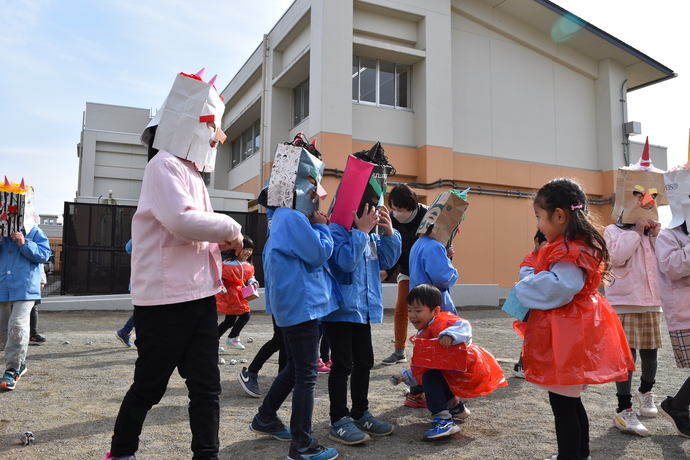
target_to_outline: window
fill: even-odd
[[[236,167],[255,153],[259,152],[260,142],[260,120],[256,120],[251,126],[235,139],[232,141],[231,148],[232,159],[230,170]]]
[[[293,89],[293,122],[292,127],[294,127],[300,123],[309,116],[309,78]]]
[[[410,85],[411,66],[353,56],[352,77],[352,98],[354,102],[365,103],[398,108],[411,108]]]

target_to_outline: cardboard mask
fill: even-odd
[[[395,172],[394,168],[388,164],[382,146],[378,141],[369,151],[363,151],[349,156],[346,165],[344,173],[335,195],[329,211],[331,221],[339,224],[350,230],[353,225],[352,211],[356,211],[358,216],[362,216],[366,204],[377,207],[385,205],[383,201],[387,185],[387,177]]]
[[[667,228],[674,228],[679,226],[685,221],[690,219],[690,162],[675,168],[664,174],[665,188],[672,214],[672,218]]]
[[[649,143],[647,139],[640,161],[634,165],[618,168],[615,201],[611,216],[617,223],[619,219],[622,224],[634,224],[639,218],[658,221],[658,206],[668,204],[664,181],[663,171],[656,168],[652,165],[649,155]]]
[[[277,146],[270,176],[259,197],[258,203],[269,209],[275,209],[279,207],[295,208],[310,217],[319,207],[318,199],[325,199],[327,194],[320,183],[325,167],[324,163],[299,142],[295,141],[291,144],[281,144]]]
[[[33,200],[34,196],[34,191],[32,187],[25,185],[23,178],[20,184],[11,182],[5,176],[4,183],[0,185],[0,236],[9,237],[15,232],[23,231],[26,235],[35,225]]]
[[[194,162],[200,172],[213,171],[217,149],[209,144],[213,140],[223,143],[226,137],[221,128],[221,124],[225,106],[213,84],[217,77],[213,77],[207,84],[202,78],[205,68],[196,74],[192,75],[181,73],[177,75],[170,92],[161,107],[141,135],[142,144],[149,146],[152,137],[151,128],[157,126],[153,147],[160,150],[164,150],[178,157]],[[215,130],[210,130],[207,123],[215,123]]]
[[[426,233],[429,227],[434,226],[429,236],[442,244],[447,248],[451,246],[460,224],[465,217],[465,212],[469,204],[466,200],[469,188],[461,192],[455,189],[444,192],[439,194],[427,211],[416,232],[418,235]]]

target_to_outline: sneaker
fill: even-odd
[[[336,449],[326,447],[318,444],[316,440],[312,438],[310,445],[304,450],[297,449],[291,446],[287,460],[332,460],[338,458],[338,453]]]
[[[524,379],[525,377],[524,370],[521,364],[520,363],[516,363],[513,368],[512,375],[515,377]]]
[[[654,399],[654,394],[650,391],[651,392],[643,393],[638,392],[634,395],[636,400],[640,405],[640,410],[639,412],[641,416],[646,417],[652,418],[658,416],[658,410],[655,404]]]
[[[324,365],[329,368],[333,367],[332,366],[332,360],[329,358],[328,360],[324,362]]]
[[[326,365],[320,358],[317,363],[318,371],[319,374],[322,374],[329,373],[331,369],[329,368],[331,367],[327,366]]]
[[[454,419],[463,420],[468,418],[471,414],[470,410],[466,407],[462,401],[458,401],[457,405],[450,409],[449,410],[450,414]]]
[[[404,405],[408,407],[415,408],[426,408],[427,405],[424,394],[414,395],[408,392],[405,397]]]
[[[35,334],[30,336],[30,344],[35,344],[37,345],[46,342],[46,339],[39,334],[37,333]]]
[[[355,426],[352,420],[349,416],[345,416],[335,423],[330,425],[329,430],[329,438],[347,445],[352,445],[361,443],[370,440],[370,436]]]
[[[26,365],[23,361],[18,372],[14,367],[6,370],[2,379],[0,379],[0,388],[7,390],[12,390],[15,388],[16,384],[23,374],[24,375],[26,372]]]
[[[219,354],[220,352],[224,352],[225,351],[224,347],[220,346],[219,346],[218,350]]]
[[[245,347],[240,341],[239,337],[235,337],[231,338],[229,336],[226,340],[226,343],[231,346],[231,347],[236,349],[243,350],[245,349]]]
[[[115,335],[122,344],[128,348],[131,348],[132,346],[130,341],[131,333],[127,334],[122,333],[121,330],[115,331]]]
[[[660,412],[673,423],[674,427],[679,435],[683,437],[690,438],[690,418],[688,410],[679,410],[674,408],[671,403],[673,398],[669,396],[663,401],[662,401],[659,407]]]
[[[554,455],[550,457],[546,459],[543,460],[557,460],[558,455]],[[592,457],[590,456],[585,459],[582,460],[592,460]]]
[[[644,437],[649,436],[648,430],[639,421],[635,413],[630,407],[618,413],[614,413],[613,422],[614,426],[624,432],[635,434]]]
[[[356,420],[352,420],[352,422],[356,427],[365,432],[375,436],[384,436],[394,432],[394,425],[378,420],[367,410],[361,418]]]
[[[252,431],[268,435],[280,441],[291,441],[292,439],[291,432],[283,423],[277,415],[273,421],[267,424],[260,422],[257,415],[255,415],[249,427]]]
[[[407,360],[404,354],[403,355],[399,355],[394,352],[388,357],[382,360],[381,359],[381,364],[388,365],[392,365],[394,364],[407,362]]]
[[[432,428],[424,433],[423,440],[429,441],[448,436],[457,432],[461,429],[456,425],[452,419],[445,419],[438,417],[434,417],[432,424]]]
[[[136,460],[136,459],[135,455],[120,457],[112,457],[109,450],[105,455],[104,460]]]
[[[260,398],[261,394],[258,383],[258,374],[253,372],[249,372],[245,366],[242,370],[238,376],[238,380],[243,390],[250,396],[256,398]]]

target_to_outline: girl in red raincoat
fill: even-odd
[[[521,304],[531,310],[524,322],[517,322],[516,329],[524,336],[523,363],[526,380],[549,392],[549,400],[554,414],[558,448],[558,455],[549,458],[563,460],[589,459],[589,421],[581,399],[581,393],[588,385],[627,380],[629,370],[634,370],[634,364],[625,334],[614,310],[598,291],[602,277],[609,273],[611,265],[605,241],[589,219],[587,198],[580,185],[569,179],[554,179],[542,187],[535,197],[534,206],[538,227],[546,237],[549,244],[540,250],[533,274],[525,277],[515,287],[515,293]]]
[[[459,427],[454,423],[453,418],[465,419],[471,414],[459,398],[472,398],[488,394],[502,386],[507,386],[503,371],[497,361],[490,353],[473,343],[471,339],[471,327],[469,322],[449,312],[441,312],[442,296],[438,288],[428,284],[420,284],[411,290],[407,297],[409,321],[418,332],[412,339],[413,343],[423,339],[437,340],[448,352],[435,353],[429,362],[428,355],[416,349],[425,345],[414,345],[411,369],[404,369],[402,373],[395,376],[397,384],[403,381],[412,386],[422,384],[425,390],[427,406],[433,417],[432,428],[424,434],[423,439],[431,441],[459,432]],[[461,344],[466,347],[466,361],[463,366],[460,359],[451,358],[453,352],[448,348]],[[464,370],[452,370],[448,367],[456,369],[464,367]]]
[[[248,302],[242,294],[242,288],[250,284],[255,284],[258,289],[258,283],[254,277],[254,267],[250,261],[253,251],[253,242],[250,238],[245,236],[244,247],[239,255],[235,255],[234,251],[230,251],[229,256],[224,260],[222,270],[222,280],[226,291],[216,294],[217,311],[226,315],[224,321],[218,325],[219,338],[229,329],[232,328],[226,340],[227,344],[233,348],[244,350],[245,346],[240,341],[239,334],[250,319],[250,307]]]

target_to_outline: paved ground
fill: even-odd
[[[119,404],[131,381],[136,349],[125,349],[112,335],[128,318],[127,312],[43,312],[39,328],[49,341],[43,345],[30,347],[27,363],[28,370],[14,391],[0,393],[0,459],[101,459],[108,447]],[[543,459],[557,452],[552,417],[545,392],[533,388],[523,380],[509,377],[509,385],[487,396],[467,401],[473,415],[461,426],[461,431],[449,439],[435,443],[421,442],[422,433],[430,426],[428,410],[404,408],[400,388],[389,385],[388,377],[402,367],[377,365],[371,375],[370,404],[372,412],[380,418],[396,424],[396,430],[391,436],[376,438],[361,446],[340,446],[327,438],[328,402],[325,376],[319,377],[314,418],[314,435],[324,444],[338,448],[342,459]],[[652,435],[646,438],[623,434],[611,426],[611,416],[616,405],[615,385],[608,384],[590,388],[582,398],[590,418],[592,455],[594,459],[681,459],[690,456],[690,440],[677,436],[668,421],[662,417],[643,420]],[[246,396],[235,379],[242,365],[221,365],[223,392],[221,402],[221,459],[284,459],[287,453],[287,444],[257,436],[246,428],[261,401]],[[149,413],[142,438],[138,459],[190,459],[186,388],[179,376],[174,375],[163,401]],[[466,308],[459,314],[472,322],[476,342],[495,354],[508,376],[519,351],[520,341],[511,327],[511,319],[498,309]],[[675,367],[667,335],[664,336],[655,391],[660,395],[673,394],[688,375]],[[246,358],[250,360],[271,334],[270,317],[262,313],[254,313],[242,336],[255,338],[245,351],[227,351],[221,355],[225,360]],[[392,312],[387,310],[383,324],[372,327],[377,362],[392,351]],[[277,371],[277,356],[262,369],[259,381],[263,390],[267,390]],[[21,446],[20,435],[27,429],[35,433],[36,443],[28,447]],[[288,403],[279,415],[289,421]]]

